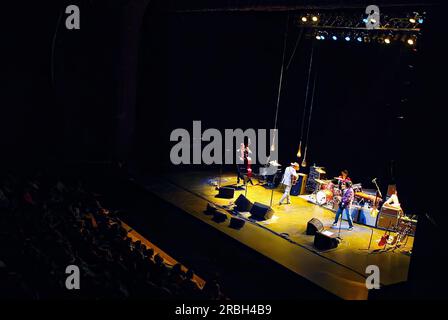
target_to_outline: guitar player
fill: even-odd
[[[290,204],[290,193],[292,185],[294,185],[298,178],[298,174],[297,172],[300,168],[299,164],[296,162],[290,164],[290,166],[286,168],[282,179],[281,182],[284,185],[285,189],[284,193],[282,197],[279,202],[279,205],[282,205],[284,200],[286,199],[287,200],[287,204]]]

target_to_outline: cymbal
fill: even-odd
[[[327,184],[328,182],[324,180],[318,179],[314,179],[317,183],[322,184]]]
[[[326,174],[326,171],[321,168],[317,168],[316,171],[317,172],[321,174]]]

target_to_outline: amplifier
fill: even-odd
[[[373,227],[376,227],[377,223],[378,211],[375,209],[371,207],[368,206],[364,206],[360,208],[360,209],[357,223]]]
[[[388,206],[383,206],[379,214],[377,222],[377,227],[383,229],[393,229],[397,227],[398,221],[400,216],[402,212],[400,209]]]
[[[312,166],[310,169],[308,177],[306,183],[306,191],[307,193],[311,193],[315,191],[317,187],[317,183],[316,183],[315,179],[321,179],[321,172],[320,174],[318,170],[319,168],[320,167]]]
[[[397,208],[391,206],[383,205],[381,209],[381,210],[380,214],[384,214],[393,216],[397,216],[397,217],[401,215],[402,211],[401,209]]]
[[[305,194],[306,190],[306,186],[307,176],[306,174],[299,173],[298,175],[298,179],[295,185],[292,186],[290,194],[294,196],[302,195]]]
[[[380,213],[378,217],[377,223],[377,227],[383,229],[393,229],[397,227],[398,219],[398,217],[394,215],[390,215],[382,213]]]
[[[358,221],[359,212],[361,207],[360,207],[356,205],[352,205],[349,210],[350,216],[351,214],[352,220],[353,222],[357,223]],[[342,214],[342,219],[345,221],[347,221],[347,218],[344,210]]]

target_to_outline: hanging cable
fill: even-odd
[[[58,17],[55,30],[53,34],[51,48],[50,66],[51,68],[50,72],[51,74],[51,83],[54,90],[56,88],[55,71],[55,53],[56,43],[58,31],[60,27],[61,22],[64,10],[65,9],[61,9],[61,10]]]
[[[282,59],[279,84],[278,91],[276,110],[275,114],[274,127],[274,132],[272,141],[271,146],[271,151],[275,151],[275,145],[274,145],[276,137],[277,131],[278,120],[278,116],[280,100],[282,86],[283,78],[284,66],[286,49],[288,33],[289,25],[289,14],[287,15],[286,24],[286,28],[285,30],[284,41]]]
[[[295,53],[297,49],[299,43],[302,37],[304,28],[300,28],[300,32],[297,38],[293,51],[286,67],[286,71],[288,71],[292,61],[295,55]]]
[[[305,98],[304,109],[302,117],[301,130],[299,148],[298,147],[297,157],[300,158],[302,154],[301,153],[303,137],[305,120],[306,116],[306,111],[308,100],[309,85],[311,77],[311,73],[313,61],[314,51],[314,41],[312,44],[310,59],[307,82]]]
[[[302,163],[302,167],[306,167],[307,165],[306,159],[308,146],[309,144],[309,134],[311,125],[312,113],[314,104],[315,88],[317,76],[317,73],[314,78],[313,85],[313,87],[311,99],[310,110],[309,115],[307,132],[306,139],[305,149]]]

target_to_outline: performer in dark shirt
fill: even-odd
[[[350,212],[350,208],[354,199],[354,191],[352,187],[352,183],[351,181],[347,181],[342,184],[342,191],[343,193],[341,201],[339,205],[339,208],[336,214],[333,226],[337,226],[338,221],[340,216],[344,213],[346,213],[347,218],[349,225],[349,231],[353,230],[353,223],[352,218]]]

